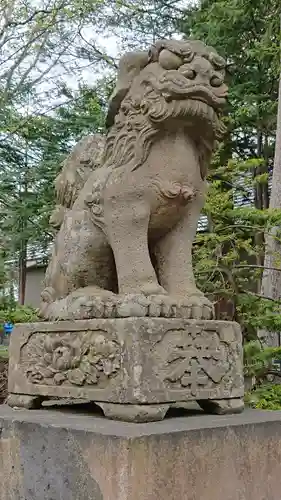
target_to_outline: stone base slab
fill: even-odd
[[[100,417],[65,411],[43,410],[14,410],[4,405],[0,409],[0,500],[280,500],[281,454],[280,440],[281,428],[281,412],[246,411],[242,414],[225,417],[202,415],[166,419],[162,422],[143,424],[134,424],[110,421]]]
[[[163,418],[170,404],[197,400],[204,410],[216,413],[240,412],[243,408],[243,392],[242,342],[240,327],[236,323],[206,320],[186,320],[178,318],[122,318],[116,319],[100,319],[28,324],[16,326],[11,336],[9,371],[9,404],[13,406],[38,407],[43,399],[57,397],[90,400],[98,403],[110,418],[140,421],[158,420]]]

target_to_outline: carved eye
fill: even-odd
[[[194,53],[191,48],[189,50],[185,50],[183,56],[184,63],[188,63],[192,61],[194,57]]]
[[[166,49],[164,49],[160,52],[159,57],[159,62],[162,67],[167,70],[175,70],[179,68],[182,64],[182,59],[177,55]]]
[[[226,63],[224,59],[217,54],[212,52],[212,53],[209,54],[209,60],[217,70],[221,70],[225,68],[226,67]]]
[[[191,80],[194,80],[196,76],[196,72],[192,69],[191,68],[186,70],[185,69],[184,76],[187,78]]]
[[[223,81],[221,78],[215,75],[213,76],[212,76],[210,80],[211,86],[216,87],[220,87],[222,85]]]

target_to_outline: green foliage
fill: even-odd
[[[18,304],[15,308],[9,309],[2,309],[0,304],[0,324],[6,322],[10,322],[14,324],[19,323],[24,323],[35,322],[39,320],[35,309],[27,306],[18,306]]]
[[[275,371],[273,363],[274,360],[281,360],[281,348],[271,348],[262,346],[261,342],[256,340],[248,342],[244,346],[244,370],[245,376],[250,377],[255,377],[258,383],[263,380],[269,373],[274,374]]]
[[[76,92],[72,92],[70,101],[63,105],[51,116],[39,116],[30,114],[27,118],[15,111],[6,126],[7,145],[0,150],[0,234],[5,236],[3,243],[6,253],[6,259],[13,259],[24,249],[29,245],[44,250],[53,237],[49,227],[49,217],[54,205],[54,179],[61,167],[61,162],[77,140],[83,135],[102,130],[104,125],[105,107],[105,100],[102,89],[103,82],[99,82],[99,88],[80,87]]]
[[[38,321],[38,316],[35,309],[31,307],[18,305],[13,294],[9,293],[7,289],[8,279],[5,272],[3,272],[2,282],[0,280],[0,331],[1,333],[3,323],[7,322],[16,323],[26,323],[36,321]]]
[[[249,406],[256,409],[267,410],[281,410],[281,385],[278,384],[274,385],[268,383],[262,385],[254,390],[250,392],[245,395],[245,403]]]
[[[274,331],[281,329],[281,304],[277,301],[272,301],[260,296],[259,287],[263,270],[262,260],[264,248],[264,242],[263,235],[268,232],[270,227],[281,224],[281,210],[259,209],[250,203],[253,198],[254,186],[258,184],[259,179],[253,177],[251,173],[254,165],[259,165],[261,161],[256,159],[241,161],[231,159],[223,167],[219,163],[220,159],[218,153],[214,160],[210,171],[209,180],[210,184],[204,212],[208,222],[206,230],[197,234],[194,249],[194,261],[196,278],[201,289],[212,298],[215,302],[224,299],[233,305],[233,318],[241,324],[245,336],[249,339],[255,337],[256,328],[268,328]],[[243,202],[249,205],[243,206]]]
[[[9,354],[8,347],[6,346],[0,345],[0,361],[3,360],[8,360],[9,356]]]
[[[257,328],[266,328],[272,331],[280,331],[281,321],[280,303],[261,297],[261,282],[265,249],[264,240],[271,227],[281,226],[280,210],[269,210],[269,180],[271,176],[274,154],[280,54],[279,50],[280,34],[280,3],[276,0],[270,0],[266,3],[249,0],[203,0],[187,9],[182,28],[186,35],[201,39],[218,50],[226,59],[229,66],[229,80],[230,86],[228,116],[225,120],[228,132],[213,161],[209,177],[210,187],[205,213],[208,219],[207,232],[198,235],[194,251],[197,279],[203,290],[219,303],[223,299],[232,305],[232,317],[240,323],[247,339],[255,338]],[[275,266],[281,270],[280,256],[276,255]]]
[[[264,132],[274,134],[275,122],[271,117],[276,117],[279,67],[279,46],[280,36],[279,25],[280,5],[278,0],[269,0],[265,2],[258,2],[250,0],[203,0],[200,4],[188,9],[183,27],[184,31],[189,35],[198,37],[217,48],[235,68],[232,72],[230,92],[231,108],[231,120],[234,127],[243,126],[243,135],[250,139],[249,130],[255,128],[258,122]]]
[[[169,2],[162,0],[153,0],[153,2],[146,0],[117,0],[106,0],[106,9],[102,8],[100,14],[100,21],[105,31],[112,33],[120,39],[121,49],[145,47],[158,39],[172,37],[178,30],[179,19],[182,19],[184,12],[183,8],[178,0],[169,0]]]
[[[272,384],[272,381],[277,379],[281,382],[280,370],[275,368],[275,362],[281,361],[281,347],[275,348],[264,347],[259,341],[255,340],[245,344],[244,347],[244,376],[254,380],[254,385],[252,389],[245,394],[245,403],[249,406],[253,408],[268,410],[281,410],[281,384]]]
[[[0,297],[4,292],[4,288],[6,280],[6,277],[5,264],[3,256],[0,253]]]
[[[273,164],[279,77],[280,7],[278,0],[270,0],[266,2],[258,2],[250,0],[204,0],[187,10],[186,17],[182,27],[187,36],[198,37],[217,49],[228,60],[230,73],[229,112],[227,123],[229,132],[221,152],[221,167],[225,164],[227,160],[236,158],[240,161],[262,159],[260,165],[252,165],[251,173],[253,177],[257,177],[258,186],[255,187],[255,206],[260,209],[268,208],[269,199],[267,178]]]

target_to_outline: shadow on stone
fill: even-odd
[[[80,436],[80,442],[76,438],[75,433],[62,428],[54,432],[51,427],[41,427],[35,424],[29,423],[23,427],[19,425],[18,430],[20,438],[20,457],[21,467],[25,472],[23,475],[23,486],[24,497],[19,497],[19,500],[54,500],[59,498],[70,500],[105,500],[98,483],[92,476],[87,464],[84,459],[81,445],[84,436]]]
[[[52,400],[50,401],[45,401],[43,404],[43,408],[50,408],[55,411],[63,411],[69,413],[82,414],[86,414],[90,416],[97,417],[104,417],[104,414],[102,410],[98,405],[93,402],[77,402],[77,400],[73,401],[66,401]],[[166,414],[165,418],[168,419],[180,417],[186,417],[186,418],[198,415],[199,416],[203,415],[204,413],[197,403],[184,404],[184,402],[182,407],[178,405],[174,406],[171,406]]]
[[[199,408],[193,408],[175,407],[171,407],[168,411],[165,418],[168,419],[183,417],[187,417],[186,418],[198,415],[198,416],[203,415],[203,411],[198,407]]]
[[[42,408],[48,408],[54,410],[58,410],[71,413],[72,412],[90,415],[97,417],[101,417],[104,415],[102,409],[95,403],[90,401],[86,402],[70,401],[51,400],[43,402]]]

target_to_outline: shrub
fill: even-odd
[[[245,403],[249,406],[256,409],[271,410],[281,410],[281,385],[273,385],[269,383],[265,383],[249,392],[245,396]]]
[[[281,382],[281,376],[280,369],[276,368],[274,361],[281,361],[281,348],[273,348],[265,347],[257,340],[245,344],[244,349],[244,372],[245,376],[254,379],[254,385],[252,389],[245,394],[245,403],[252,408],[267,410],[281,410],[281,384],[270,384],[270,378],[276,379],[278,377]]]
[[[255,340],[249,342],[244,345],[244,373],[246,377],[254,377],[258,383],[262,383],[269,375],[278,376],[280,372],[275,368],[274,361],[277,360],[281,360],[281,347],[276,348],[264,347],[259,340]]]
[[[25,323],[37,321],[39,320],[36,310],[28,306],[20,306],[18,305],[13,308],[9,309],[3,308],[2,311],[0,307],[0,324],[6,322],[10,322],[14,324],[17,323]]]

